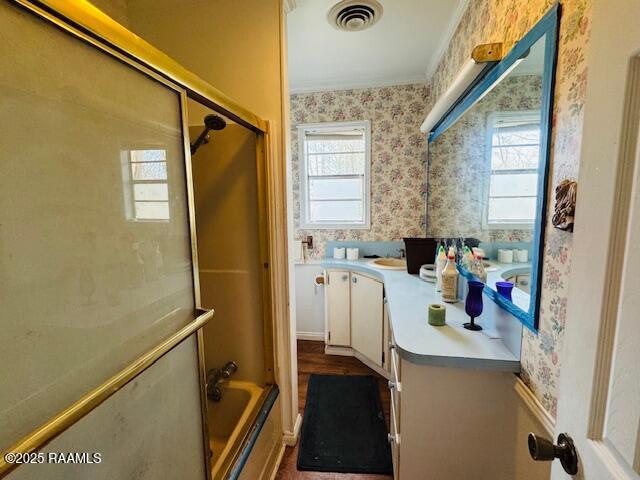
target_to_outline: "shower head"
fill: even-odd
[[[207,115],[204,119],[205,128],[211,130],[223,130],[226,126],[226,121],[221,117],[217,115]]]
[[[223,130],[226,126],[226,121],[221,117],[217,115],[210,114],[204,118],[204,122],[205,128],[198,137],[191,145],[191,155],[194,155],[198,149],[202,144],[207,142],[210,130]]]

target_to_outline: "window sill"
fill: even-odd
[[[370,230],[372,225],[368,224],[300,224],[299,229],[304,230]]]

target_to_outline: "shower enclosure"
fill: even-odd
[[[19,479],[115,478],[200,480],[235,476],[247,456],[262,421],[279,392],[273,376],[272,271],[266,179],[269,147],[266,123],[82,0],[0,0],[0,118],[3,134],[0,140],[0,325],[3,335],[0,407],[0,478]],[[101,452],[106,461],[84,465],[11,462],[12,456],[77,451]],[[192,145],[203,132],[199,145]]]
[[[213,479],[226,479],[273,384],[273,353],[269,342],[270,328],[264,321],[270,317],[268,265],[263,261],[267,253],[268,239],[266,235],[265,170],[261,151],[263,147],[254,131],[212,111],[194,100],[189,100],[187,106],[191,144],[196,226],[198,242],[198,265],[201,301],[203,308],[215,308],[217,318],[203,329],[204,362],[207,374],[207,407]]]

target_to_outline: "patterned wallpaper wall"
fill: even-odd
[[[576,179],[579,166],[586,78],[585,58],[590,29],[590,17],[593,0],[563,0],[554,104],[552,143],[550,191],[565,178]],[[547,221],[541,305],[540,331],[537,335],[525,330],[522,349],[522,377],[547,410],[555,417],[557,405],[557,385],[561,362],[560,355],[565,325],[568,284],[572,245],[572,234],[552,228],[549,213]],[[505,41],[511,44],[523,36],[556,1],[550,0],[473,0],[469,5],[454,35],[447,51],[432,80],[429,108],[449,85],[476,44]]]
[[[311,233],[318,245],[312,253],[313,258],[323,258],[325,241],[329,239],[392,240],[408,235],[424,235],[425,141],[417,129],[427,113],[450,84],[476,44],[505,41],[508,49],[531,28],[555,2],[555,0],[473,0],[464,14],[448,48],[428,87],[418,85],[293,95],[291,99],[294,179],[294,213],[297,239]],[[295,126],[300,123],[364,119],[371,119],[373,139],[372,229],[368,231],[298,230],[299,212],[297,144]],[[585,55],[589,37],[592,0],[563,0],[554,104],[550,185],[550,199],[556,185],[565,178],[576,179],[579,165],[586,77]],[[541,298],[540,329],[537,335],[525,330],[522,348],[522,377],[546,409],[555,417],[557,405],[557,385],[561,362],[560,355],[564,331],[572,240],[571,234],[551,227],[549,213],[547,223]]]
[[[487,123],[490,114],[495,112],[540,110],[542,84],[540,75],[508,76],[480,101],[470,109],[454,124],[429,145],[428,185],[427,232],[428,237],[472,237],[487,242],[531,242],[532,229],[488,229],[483,226],[483,217],[487,205],[488,183],[491,173],[491,163],[486,151],[487,137]]]
[[[309,257],[316,259],[325,257],[326,240],[386,241],[425,235],[425,179],[426,139],[418,130],[426,115],[430,89],[423,85],[403,85],[389,87],[297,94],[291,96],[291,124],[294,204],[293,209],[295,231],[294,236],[298,240],[307,235],[314,235],[314,249],[309,252]],[[371,230],[300,230],[300,204],[299,200],[300,164],[298,156],[297,125],[306,123],[348,121],[353,120],[370,120],[372,137],[371,154]]]

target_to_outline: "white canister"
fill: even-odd
[[[358,260],[359,256],[359,248],[347,248],[346,250],[346,254],[347,260]]]
[[[498,252],[498,262],[501,263],[506,264],[513,263],[514,251],[509,249],[499,249]]]
[[[343,247],[334,247],[333,252],[333,258],[336,259],[344,259],[345,257],[345,248]]]
[[[528,260],[528,250],[524,249],[516,249],[518,250],[514,250],[514,258],[517,263],[526,263]]]

